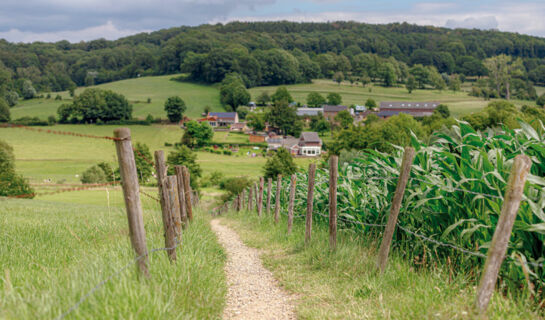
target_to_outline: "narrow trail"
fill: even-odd
[[[227,261],[225,270],[229,287],[226,305],[223,315],[223,319],[296,319],[294,308],[294,298],[279,287],[271,272],[264,268],[258,254],[258,250],[244,246],[237,233],[227,227],[220,224],[218,220],[214,218],[211,222],[212,229],[227,252]]]

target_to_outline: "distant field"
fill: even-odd
[[[447,90],[440,91],[436,90],[415,90],[410,95],[404,87],[394,88],[387,88],[379,86],[368,86],[364,88],[360,85],[352,85],[348,82],[344,82],[340,85],[330,80],[319,79],[310,84],[299,84],[286,86],[295,100],[302,103],[306,103],[306,97],[311,92],[319,92],[325,97],[328,93],[335,92],[339,93],[343,99],[343,104],[348,105],[354,104],[363,105],[368,98],[373,98],[378,104],[382,101],[437,101],[447,104],[454,116],[459,116],[480,110],[490,102],[479,98],[469,96],[466,91],[455,92]],[[277,88],[277,86],[269,86],[265,87],[258,87],[250,89],[253,99],[266,90],[271,95]],[[519,106],[532,103],[528,101],[513,100],[512,102]],[[535,88],[539,91],[545,92],[545,88]]]
[[[17,170],[34,183],[40,183],[47,179],[54,183],[64,180],[67,183],[79,183],[79,175],[89,167],[101,161],[109,162],[116,165],[116,157],[114,143],[110,141],[51,134],[39,133],[16,128],[0,128],[0,137],[14,147]],[[262,175],[262,167],[266,159],[260,156],[254,157],[246,155],[248,151],[260,155],[262,150],[240,149],[238,154],[230,156],[214,154],[207,152],[197,152],[199,162],[203,170],[203,176],[209,175],[213,171],[219,171],[228,176],[245,175],[255,177]],[[150,148],[152,152],[160,149],[167,153],[175,148],[163,146],[165,142],[173,143],[180,141],[183,131],[175,125],[155,125],[153,126],[130,126],[133,141],[146,143]],[[50,129],[104,136],[111,136],[116,126],[76,125],[56,125]],[[247,142],[247,137],[239,134],[229,134],[225,132],[216,132],[213,140],[219,142],[240,143]],[[296,163],[306,167],[310,160],[304,159],[296,159]]]
[[[180,96],[186,102],[187,108],[186,115],[191,118],[196,118],[200,116],[205,106],[209,106],[212,111],[223,111],[219,101],[219,92],[216,87],[185,82],[179,82],[169,80],[176,75],[170,75],[166,76],[148,77],[124,80],[95,86],[104,89],[109,89],[122,94],[133,104],[133,116],[139,118],[144,118],[149,114],[155,117],[167,118],[164,109],[164,103],[168,97],[176,95]],[[50,115],[56,115],[56,111],[59,106],[64,103],[71,103],[71,98],[67,92],[62,92],[58,93],[51,93],[52,99],[34,99],[27,101],[23,101],[11,110],[13,119],[25,116],[39,117],[45,119]],[[57,94],[60,94],[64,100],[60,101],[54,99]],[[87,88],[78,88],[75,94],[79,94]],[[151,98],[151,103],[147,103],[147,98]]]

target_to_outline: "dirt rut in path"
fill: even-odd
[[[211,221],[212,229],[225,249],[228,257],[225,269],[229,287],[226,307],[223,314],[223,319],[296,319],[294,308],[294,298],[281,289],[271,273],[263,266],[256,249],[246,247],[235,232],[229,228],[221,225],[217,219]]]

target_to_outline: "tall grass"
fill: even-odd
[[[0,319],[17,319],[56,318],[67,310],[96,285],[135,258],[129,241],[127,221],[124,209],[114,205],[111,209],[99,205],[65,204],[34,200],[0,200],[0,270]],[[214,319],[221,316],[226,288],[223,270],[225,255],[208,225],[207,214],[197,214],[194,223],[183,233],[183,243],[178,252],[178,263],[171,264],[163,250],[150,255],[150,279],[139,278],[135,265],[130,267],[93,294],[74,311],[68,315],[67,319]],[[144,215],[148,248],[164,247],[160,210],[148,205]]]
[[[532,159],[533,165],[525,188],[524,199],[519,210],[507,252],[508,258],[501,270],[500,287],[515,292],[524,287],[532,293],[538,302],[545,297],[543,291],[545,268],[520,262],[539,264],[545,262],[545,192],[543,188],[545,184],[545,128],[541,123],[534,124],[537,129],[523,122],[520,130],[501,129],[478,133],[465,123],[461,122],[449,130],[435,135],[432,143],[427,144],[413,138],[412,145],[417,151],[398,223],[401,226],[445,243],[449,243],[473,251],[486,254],[499,217],[506,185],[514,157],[518,154],[526,154]],[[361,158],[350,164],[342,164],[339,172],[338,203],[339,216],[346,221],[380,224],[386,224],[387,215],[396,184],[402,157],[402,149],[398,148],[392,155],[369,151]],[[477,278],[484,263],[484,259],[426,241],[397,228],[394,238],[394,246],[404,255],[420,264],[432,261],[447,263],[456,271],[463,272]],[[318,221],[327,219],[319,214],[327,214],[328,202],[327,169],[318,170],[314,205]],[[302,214],[306,205],[307,175],[298,172],[295,211]],[[366,233],[380,233],[383,229],[375,227],[364,227],[358,224],[340,221],[341,225]],[[289,181],[285,178],[281,195],[283,210],[287,207]]]

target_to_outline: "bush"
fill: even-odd
[[[14,124],[29,126],[48,126],[50,125],[49,121],[39,119],[38,117],[33,117],[25,116],[12,121],[13,125]]]
[[[57,121],[55,116],[54,115],[50,115],[47,120],[48,124],[48,125],[52,125],[56,124]]]
[[[182,146],[177,146],[175,150],[170,152],[167,158],[168,170],[168,174],[172,175],[175,173],[174,168],[177,165],[187,166],[191,176],[190,180],[192,189],[198,189],[198,180],[202,174],[202,170],[199,165],[196,161],[197,155],[193,152],[186,145],[180,145]]]
[[[57,94],[55,98],[55,100],[60,100],[58,101],[62,100],[62,96],[59,94]]]
[[[223,154],[226,155],[232,155],[232,152],[229,150],[223,150]]]
[[[103,183],[107,182],[107,177],[105,173],[102,168],[101,169],[98,165],[94,165],[83,172],[80,179],[83,184],[94,184]]]
[[[17,105],[19,97],[19,95],[14,91],[10,91],[5,94],[5,99],[7,103],[10,107]]]
[[[34,191],[28,183],[28,181],[16,173],[14,164],[15,158],[13,154],[13,148],[4,141],[0,140],[0,196],[23,196],[26,198],[34,198]]]
[[[233,177],[229,178],[224,178],[219,184],[220,189],[227,191],[227,193],[224,199],[226,201],[232,199],[236,195],[240,194],[243,190],[250,186],[253,183],[246,177]]]
[[[165,142],[164,145],[166,147],[170,147],[174,145],[171,143]]]
[[[11,118],[10,111],[8,104],[4,101],[6,100],[0,98],[0,123],[5,122],[9,122]]]
[[[544,107],[545,105],[545,93],[543,94],[536,100],[536,104],[541,107]]]
[[[275,179],[279,173],[284,176],[288,176],[296,172],[297,168],[294,162],[293,158],[287,149],[283,148],[279,148],[276,153],[272,157],[268,159],[264,167],[264,178],[271,178]]]

